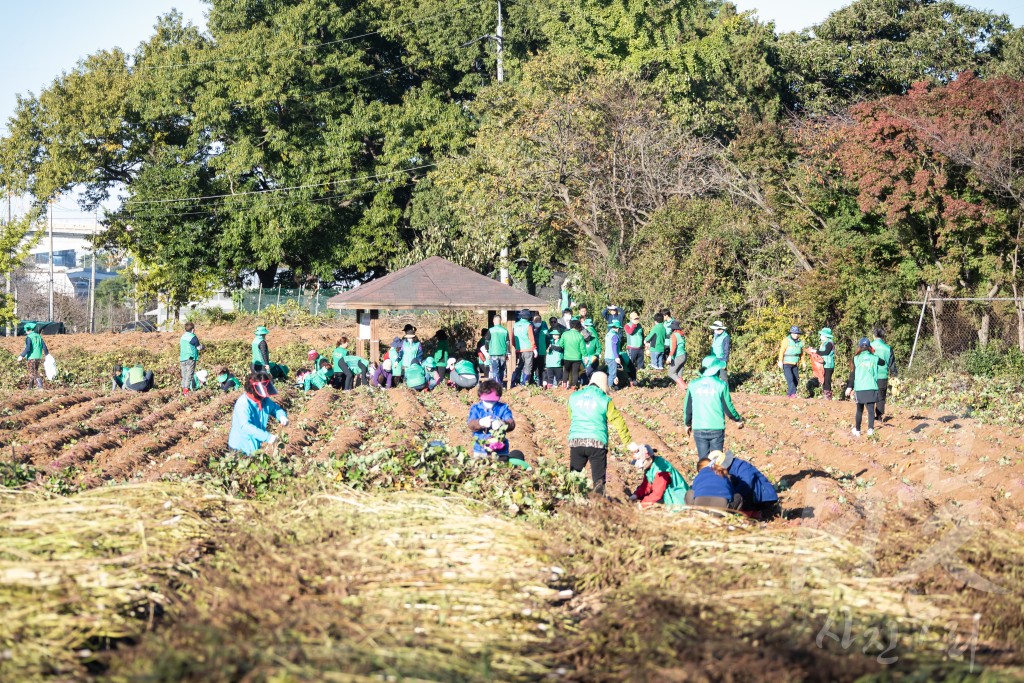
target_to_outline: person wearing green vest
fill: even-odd
[[[306,392],[322,389],[329,384],[333,374],[331,366],[331,361],[325,358],[319,360],[318,366],[315,371],[306,375],[303,381],[303,390]]]
[[[633,465],[644,473],[642,482],[630,497],[630,501],[638,501],[641,508],[649,507],[660,503],[669,506],[684,506],[686,493],[690,489],[681,473],[663,457],[657,455],[657,451],[648,445],[642,445],[634,455]]]
[[[563,376],[563,355],[561,343],[562,332],[560,328],[555,327],[550,330],[550,339],[545,357],[545,367],[543,381],[544,388],[553,388],[562,384]]]
[[[179,358],[181,374],[181,384],[182,394],[188,394],[191,389],[194,375],[199,358],[199,354],[204,348],[194,333],[194,325],[191,321],[184,324],[184,332],[179,341]]]
[[[353,380],[346,386],[350,390],[359,386],[364,386],[369,384],[369,379],[368,374],[370,366],[367,360],[355,354],[349,354],[344,357],[343,361],[344,367],[352,374]]]
[[[808,353],[812,352],[822,359],[823,369],[823,378],[820,382],[817,377],[810,379],[807,384],[808,395],[812,398],[816,389],[821,386],[825,400],[833,400],[832,383],[835,365],[835,348],[833,334],[830,328],[823,328],[819,333],[819,344],[817,349],[809,349]]]
[[[580,383],[582,368],[582,360],[586,353],[586,342],[582,334],[582,323],[578,319],[570,321],[570,328],[560,336],[563,355],[563,375],[568,389],[575,389]]]
[[[724,450],[726,416],[738,423],[738,428],[742,429],[744,425],[743,419],[733,405],[727,383],[720,378],[719,374],[724,367],[724,363],[716,358],[709,362],[699,378],[689,383],[684,404],[684,423],[687,436],[692,432],[699,459],[707,458],[711,452]]]
[[[608,376],[601,372],[594,372],[587,387],[572,394],[568,402],[570,425],[568,438],[570,454],[570,470],[580,473],[590,463],[594,492],[603,495],[605,490],[608,447],[609,441],[609,426],[614,427],[622,441],[631,453],[638,451],[640,447],[632,441],[628,427],[609,396]]]
[[[669,325],[674,321],[669,308],[662,308],[661,312],[663,319],[663,323],[667,331]]]
[[[530,311],[525,309],[518,312],[516,321],[513,327],[513,343],[515,351],[516,363],[515,371],[512,377],[512,386],[519,384],[526,385],[530,383],[533,375],[533,365],[537,352],[537,344],[534,334]]]
[[[392,372],[395,377],[404,377],[408,368],[414,365],[420,365],[423,360],[423,352],[422,345],[416,334],[417,328],[411,324],[407,324],[403,329],[403,337],[399,343],[397,363],[393,364]]]
[[[638,370],[644,367],[645,348],[644,331],[640,321],[639,313],[633,311],[629,316],[629,322],[624,325],[625,340],[624,349],[629,358],[629,376],[631,384],[635,384]]]
[[[125,370],[123,376],[123,386],[124,390],[143,393],[149,391],[153,386],[153,372],[145,370],[141,364],[137,364]]]
[[[438,330],[435,335],[435,346],[434,351],[431,357],[433,361],[435,370],[441,373],[441,379],[443,380],[448,368],[448,363],[451,356],[451,342],[447,331],[443,330]]]
[[[799,365],[806,355],[804,342],[801,338],[801,331],[799,327],[792,326],[788,334],[780,344],[778,355],[778,367],[783,370],[787,385],[787,397],[792,398],[797,396],[799,377]]]
[[[851,433],[856,437],[860,437],[864,411],[866,410],[868,426],[867,435],[871,436],[874,432],[875,410],[879,395],[878,386],[878,380],[881,368],[885,367],[886,361],[876,355],[872,350],[871,342],[866,337],[859,339],[857,356],[852,360],[852,369],[845,396],[854,398],[856,403],[855,425]]]
[[[404,374],[406,386],[413,391],[424,391],[429,390],[428,379],[428,372],[421,363],[416,363],[404,368]]]
[[[667,327],[669,334],[668,350],[667,357],[669,365],[668,377],[677,384],[680,389],[684,389],[686,385],[682,377],[682,370],[687,358],[686,345],[686,340],[681,330],[679,322],[673,320]]]
[[[571,309],[573,303],[570,296],[569,285],[572,276],[567,276],[562,282],[560,290],[560,303],[559,310],[562,311],[563,315],[568,312],[571,319]]]
[[[488,332],[489,338],[487,349],[490,365],[490,378],[503,385],[504,384],[509,346],[509,335],[503,324],[500,316],[494,316],[491,327]]]
[[[330,383],[333,388],[343,390],[348,390],[353,388],[355,376],[351,367],[346,361],[349,354],[348,348],[349,340],[348,336],[343,336],[336,340],[336,344],[331,354],[331,372]],[[314,361],[314,370],[318,365],[318,361]]]
[[[268,372],[270,369],[270,355],[266,337],[270,331],[264,326],[259,326],[255,331],[255,337],[251,345],[252,351],[252,356],[251,365],[253,373]]]
[[[216,380],[221,391],[226,393],[237,390],[241,388],[241,381],[235,377],[228,368],[221,366],[216,369]]]
[[[544,322],[542,318],[538,313],[533,316],[533,331],[537,346],[533,366],[533,376],[534,382],[537,386],[541,386],[544,382],[547,349],[550,343],[550,328],[548,324]]]
[[[601,348],[601,343],[593,327],[588,325],[584,321],[582,333],[585,344],[584,356],[582,360],[583,368],[588,382],[592,374],[598,370],[598,365]]]
[[[724,382],[728,383],[728,378],[727,369],[731,353],[731,338],[727,331],[723,322],[717,320],[710,326],[713,333],[712,346],[712,352],[715,357],[722,362],[725,367],[721,370],[720,377]]]
[[[473,361],[466,358],[449,359],[449,364],[450,368],[449,379],[450,384],[458,390],[467,390],[475,388],[479,383],[479,373],[476,365]]]
[[[43,389],[43,380],[39,372],[41,364],[49,352],[46,344],[41,335],[35,331],[37,323],[29,322],[22,326],[26,333],[24,351],[16,358],[19,362],[25,359],[29,380],[30,388]]]
[[[879,394],[875,409],[876,419],[883,422],[888,419],[885,415],[886,402],[889,379],[897,375],[896,363],[893,350],[884,340],[885,333],[883,329],[876,327],[873,332],[872,351],[883,363],[879,370],[878,377],[878,388]]]
[[[664,318],[663,313],[659,312],[654,315],[655,323],[650,333],[644,340],[645,344],[649,350],[651,361],[651,368],[658,370],[665,370],[665,345],[668,334],[664,322]]]

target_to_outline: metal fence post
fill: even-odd
[[[257,310],[257,314],[260,312],[261,308],[262,299],[262,295],[263,289],[261,284],[258,290]]]
[[[931,287],[929,286],[926,291],[918,323],[911,355],[908,364],[908,370],[912,369],[914,358],[916,351],[925,313],[928,303],[929,295],[930,297]]]
[[[277,300],[276,305],[280,307],[281,295],[281,288],[280,285],[277,289]]]

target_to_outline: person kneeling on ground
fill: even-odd
[[[761,519],[771,517],[778,506],[778,495],[771,483],[763,473],[750,462],[736,457],[732,452],[713,451],[708,457],[710,461],[728,472],[735,490],[742,498],[741,511],[751,518]]]
[[[232,374],[228,368],[222,366],[222,367],[217,368],[216,380],[221,391],[228,392],[241,388],[241,382]]]
[[[685,496],[689,488],[684,478],[674,466],[661,456],[656,455],[657,451],[648,445],[642,445],[635,454],[633,464],[645,474],[640,485],[630,497],[630,501],[639,501],[640,507],[647,507],[660,503],[667,505],[680,506],[685,505]]]
[[[736,492],[728,472],[719,465],[713,464],[709,458],[703,458],[698,463],[698,472],[693,481],[691,488],[685,495],[685,504],[693,506],[738,510],[742,507],[742,497]]]
[[[459,390],[466,389],[472,389],[479,384],[479,374],[476,365],[470,360],[464,358],[459,360],[453,359],[449,359],[450,372],[449,375],[450,379],[448,382]]]
[[[429,390],[428,378],[428,374],[425,368],[419,361],[403,368],[406,386],[413,391],[424,391]]]
[[[480,456],[495,457],[504,461],[510,461],[509,443],[506,435],[515,429],[515,422],[510,406],[500,401],[503,391],[502,387],[496,380],[484,380],[479,385],[478,390],[479,402],[471,406],[466,424],[473,433],[473,453]]]
[[[271,445],[277,440],[276,436],[266,431],[271,415],[283,426],[287,426],[288,420],[287,413],[270,398],[272,387],[272,377],[266,372],[254,372],[246,380],[244,394],[238,398],[234,406],[228,444],[229,448],[240,451],[251,456],[264,445]]]
[[[322,389],[329,384],[333,373],[331,367],[331,361],[325,358],[319,360],[319,367],[313,372],[307,375],[303,382],[303,391],[319,390]]]
[[[141,363],[129,368],[124,368],[120,365],[114,365],[113,388],[119,387],[127,391],[142,392],[148,392],[153,386],[153,372],[144,370],[144,368]]]

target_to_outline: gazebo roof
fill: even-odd
[[[425,310],[510,310],[521,309],[542,310],[548,307],[548,302],[442,258],[435,256],[330,298],[326,306],[333,309]]]

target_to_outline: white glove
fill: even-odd
[[[505,426],[505,422],[499,419],[492,419],[490,426],[492,430],[496,430],[501,428]]]
[[[491,428],[493,421],[491,417],[487,416],[479,419],[478,421],[481,427],[485,429]]]
[[[19,355],[17,358],[18,363],[19,362],[24,361],[24,357]]]
[[[285,415],[279,419],[279,423],[283,426],[287,426],[289,424],[289,420],[287,416]]]
[[[271,434],[268,438],[265,443],[268,445],[272,445],[274,443],[279,439],[276,435]]]
[[[777,363],[779,369],[782,369],[783,367],[783,361],[782,363],[781,361]]]

